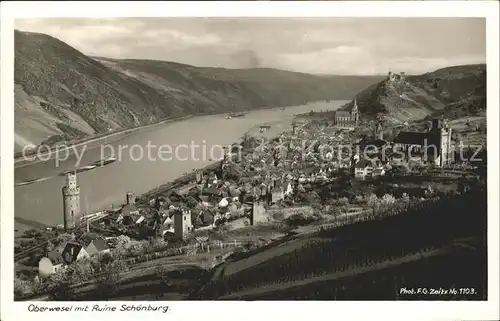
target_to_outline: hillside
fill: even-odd
[[[475,116],[486,109],[486,65],[472,65],[456,66],[440,69],[436,71],[416,76],[406,76],[402,74],[395,74],[389,75],[382,81],[369,87],[365,90],[356,95],[358,106],[361,114],[370,118],[389,116],[395,120],[401,122],[423,119],[429,116],[436,116],[443,115],[451,119],[467,116]]]
[[[193,294],[192,299],[257,300],[294,300],[298,299],[317,300],[331,299],[350,300],[356,299],[371,300],[393,300],[401,297],[398,289],[403,286],[457,288],[460,282],[468,282],[477,291],[474,296],[468,295],[467,299],[479,300],[485,299],[486,257],[486,191],[482,187],[463,194],[446,196],[425,203],[415,204],[388,214],[379,213],[370,219],[347,223],[342,226],[325,227],[311,234],[292,236],[279,242],[230,258],[218,267],[211,280],[198,292]],[[436,300],[436,297],[417,296],[405,299]],[[459,271],[451,268],[457,264],[464,268]],[[452,298],[439,297],[448,300]]]
[[[135,127],[156,122],[160,120],[191,114],[213,113],[302,104],[307,101],[348,99],[364,88],[381,80],[381,76],[318,76],[265,68],[232,70],[217,68],[204,68],[164,61],[136,60],[119,60],[89,57],[59,40],[44,34],[15,31],[15,133],[16,151],[26,144],[47,142],[51,143],[76,140],[118,129]]]

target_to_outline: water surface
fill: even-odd
[[[238,139],[254,126],[263,123],[281,121],[291,121],[295,114],[311,111],[331,110],[340,107],[345,101],[334,101],[329,103],[319,102],[306,105],[289,107],[283,110],[279,108],[249,112],[246,116],[229,119],[225,119],[225,115],[202,116],[156,126],[118,138],[112,138],[103,143],[113,146],[116,157],[118,153],[118,147],[122,146],[121,158],[117,162],[88,171],[78,173],[77,182],[81,189],[80,199],[82,211],[91,212],[123,204],[127,190],[138,195],[170,181],[195,168],[201,168],[211,163],[209,152],[212,146],[227,145]],[[58,174],[76,165],[76,157],[72,156],[57,166],[54,160],[37,163],[15,169],[15,183],[37,179],[42,180],[29,184],[15,187],[15,217],[43,223],[52,226],[63,223],[62,188],[66,179]],[[193,143],[199,145],[193,159],[187,148],[178,149],[178,155],[188,160],[173,159],[169,161],[162,161],[158,156],[159,145],[169,145],[174,152],[177,146],[184,145],[188,146]],[[101,147],[86,149],[83,155],[81,166],[87,165],[101,158]],[[137,161],[132,158],[139,159],[141,148],[144,153],[144,157]],[[105,156],[110,156],[111,149],[104,149]],[[147,145],[156,147],[149,147],[151,158],[147,155]],[[201,149],[202,145],[206,146],[206,153]],[[163,147],[163,157],[168,156]],[[220,150],[216,147],[213,151]]]

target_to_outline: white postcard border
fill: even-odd
[[[499,217],[498,194],[499,190],[498,181],[499,174],[498,151],[499,142],[498,131],[499,109],[498,48],[498,4],[494,1],[440,1],[424,2],[408,1],[392,2],[388,1],[360,2],[219,2],[67,2],[1,2],[1,148],[1,260],[1,320],[6,321],[35,318],[39,320],[66,320],[70,318],[76,320],[120,318],[127,320],[163,315],[157,312],[102,312],[42,313],[28,312],[28,305],[50,306],[105,305],[119,307],[123,304],[136,304],[167,305],[171,308],[164,316],[172,320],[190,320],[195,319],[212,320],[274,320],[278,319],[299,320],[314,318],[330,319],[433,320],[492,320],[498,317],[499,294],[498,289]],[[13,249],[14,215],[13,154],[14,96],[13,69],[14,65],[13,48],[13,17],[31,18],[54,17],[121,17],[126,16],[172,17],[177,16],[291,17],[487,17],[487,76],[488,156],[488,210],[488,302],[359,302],[337,301],[333,303],[324,301],[238,302],[205,301],[141,302],[13,302]]]

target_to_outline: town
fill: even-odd
[[[194,278],[199,283],[210,270],[239,253],[253,251],[293,235],[306,235],[326,229],[378,218],[385,212],[397,213],[407,208],[418,206],[436,198],[460,195],[485,184],[486,146],[465,146],[458,138],[469,132],[482,132],[478,126],[453,127],[454,122],[443,118],[435,118],[398,127],[386,120],[367,117],[360,113],[355,97],[344,108],[318,117],[313,113],[297,115],[286,131],[273,138],[268,133],[272,125],[261,125],[257,131],[249,133],[227,148],[224,158],[204,169],[196,170],[169,184],[137,197],[131,185],[120,208],[106,209],[96,213],[83,213],[80,204],[80,189],[76,172],[66,172],[66,184],[62,189],[61,199],[64,210],[64,225],[42,230],[33,229],[25,232],[15,247],[16,273],[16,297],[20,299],[41,296],[64,299],[70,291],[75,296],[98,292],[103,298],[116,296],[119,280],[153,272],[153,278],[160,280],[178,270],[196,267],[204,267]],[[404,74],[389,73],[389,81],[404,79]],[[186,281],[178,287],[198,287]],[[171,288],[177,287],[170,277],[166,277]]]

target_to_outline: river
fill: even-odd
[[[81,158],[80,166],[87,165],[103,157],[112,156],[117,157],[118,161],[99,168],[77,174],[77,182],[81,189],[80,200],[82,212],[88,213],[124,204],[126,192],[131,191],[138,195],[179,177],[195,168],[202,168],[221,157],[219,146],[225,146],[233,142],[257,125],[270,122],[291,122],[295,114],[311,111],[334,110],[341,106],[346,101],[332,101],[311,103],[306,105],[288,107],[284,109],[269,109],[249,112],[243,117],[225,119],[225,115],[212,115],[195,117],[180,121],[157,125],[119,137],[106,139],[102,144],[110,147],[79,147]],[[75,166],[77,155],[73,155],[57,164],[55,159],[15,168],[15,183],[41,178],[39,182],[15,187],[15,205],[16,229],[19,232],[28,226],[19,222],[19,218],[54,226],[63,222],[62,188],[66,179],[58,174]],[[194,144],[200,147],[187,149]],[[120,155],[119,150],[120,145],[122,150]],[[140,158],[141,150],[144,156]],[[191,155],[191,150],[196,151]]]

